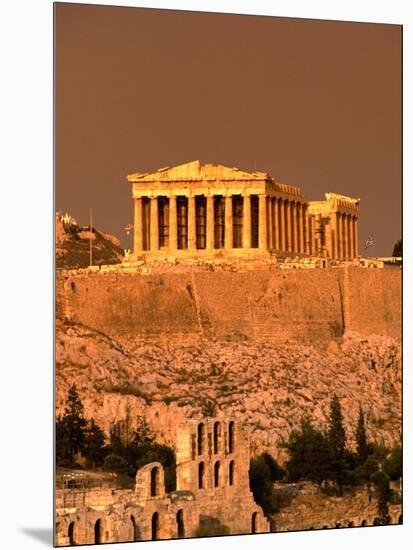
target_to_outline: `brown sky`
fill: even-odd
[[[236,166],[242,169],[267,171],[286,183],[300,185],[308,199],[319,199],[329,191],[361,198],[360,225],[360,243],[371,233],[375,241],[374,254],[391,255],[394,243],[401,235],[401,26],[319,21],[57,3],[56,11],[56,207],[70,212],[79,222],[88,223],[89,206],[93,206],[94,223],[98,228],[119,236],[124,246],[132,246],[122,228],[132,221],[131,190],[125,175],[139,170],[146,171],[194,160]]]

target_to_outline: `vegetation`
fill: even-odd
[[[77,387],[74,385],[69,388],[68,400],[63,417],[57,417],[56,428],[56,457],[58,466],[75,466],[78,453],[82,455],[92,469],[101,468],[105,471],[113,472],[121,476],[128,476],[134,478],[138,469],[151,462],[160,462],[165,470],[165,484],[167,493],[176,489],[176,460],[173,448],[157,443],[145,417],[137,417],[136,422],[136,428],[132,429],[132,420],[128,412],[125,420],[113,424],[110,431],[108,443],[102,429],[97,425],[93,419],[88,423],[83,416],[83,406],[78,394]]]
[[[321,485],[323,481],[334,483],[337,493],[341,495],[345,485],[350,486],[358,484],[374,485],[377,497],[377,510],[380,523],[385,524],[389,522],[388,505],[394,495],[390,487],[390,480],[400,479],[402,474],[402,448],[398,446],[390,450],[382,445],[368,441],[364,413],[360,407],[356,429],[356,454],[346,448],[346,436],[341,408],[338,398],[334,395],[330,404],[329,422],[325,432],[313,427],[310,419],[303,418],[300,429],[291,431],[288,442],[283,445],[288,451],[289,457],[286,466],[288,481],[293,482],[304,480],[312,481]]]
[[[402,239],[399,239],[395,244],[393,250],[393,257],[402,257],[403,254]]]
[[[207,523],[200,523],[198,527],[193,534],[194,537],[202,537],[221,536],[230,534],[229,528],[221,523],[217,519],[213,522]]]
[[[269,515],[278,511],[279,507],[276,497],[273,492],[273,481],[285,478],[285,471],[279,467],[275,460],[269,454],[264,452],[257,457],[251,460],[249,474],[250,488],[254,496],[255,501],[262,507],[265,515]]]

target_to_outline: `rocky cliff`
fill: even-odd
[[[252,430],[253,453],[265,449],[282,460],[284,456],[278,446],[299,423],[303,414],[311,415],[316,425],[325,425],[330,400],[334,391],[341,400],[349,442],[353,443],[359,404],[365,409],[369,438],[391,445],[398,442],[401,429],[401,363],[399,342],[391,337],[374,335],[363,336],[351,331],[323,346],[313,345],[262,343],[251,341],[216,341],[202,337],[198,343],[186,344],[172,339],[161,344],[141,338],[121,342],[117,339],[78,323],[57,320],[56,352],[57,410],[62,412],[69,385],[76,382],[85,406],[85,414],[107,430],[113,422],[144,414],[162,441],[172,444],[175,438],[175,429],[180,420],[202,411],[208,415],[222,409],[248,422]]]
[[[90,240],[92,243],[93,265],[112,264],[120,263],[123,256],[123,250],[118,239],[112,235],[101,233],[93,227],[91,232],[88,226],[78,225],[67,213],[65,216],[59,215],[56,216],[56,267],[59,269],[74,269],[88,267],[90,262]]]

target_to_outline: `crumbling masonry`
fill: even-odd
[[[177,490],[166,494],[163,467],[159,462],[151,463],[138,470],[136,477],[135,490],[126,489],[86,488],[58,488],[56,492],[56,546],[180,538],[195,536],[199,527],[212,532],[218,527],[224,527],[229,534],[269,532],[269,524],[260,508],[255,502],[249,487],[249,473],[250,451],[248,430],[230,419],[208,418],[189,421],[178,428],[176,446],[177,472]]]

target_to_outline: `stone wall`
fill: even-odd
[[[255,502],[249,487],[249,434],[247,429],[231,420],[199,418],[187,421],[179,427],[176,443],[177,475],[177,490],[165,494],[164,471],[160,462],[148,463],[136,472],[135,491],[128,489],[94,488],[61,488],[56,490],[56,545],[61,546],[192,537],[199,536],[198,528],[210,530],[220,525],[229,534],[269,532],[269,524],[261,509]],[[203,466],[202,484],[199,481],[199,466],[201,462]],[[235,468],[229,476],[231,460]],[[218,462],[220,466],[218,477],[216,466]],[[219,424],[219,432],[215,430]]]
[[[235,339],[267,340],[278,343],[326,341],[342,336],[344,330],[353,330],[365,335],[376,334],[401,338],[401,271],[389,269],[371,270],[355,267],[308,270],[263,270],[251,272],[197,272],[157,274],[103,272],[91,273],[62,272],[57,275],[56,292],[58,316],[87,325],[116,338],[152,337],[158,339],[170,337],[187,341],[201,337],[224,340]]]
[[[364,488],[342,497],[327,496],[316,492],[302,492],[292,499],[291,503],[273,516],[275,531],[289,531],[336,528],[371,526],[378,524],[377,499]],[[402,523],[402,504],[389,504],[390,524],[396,524]]]

